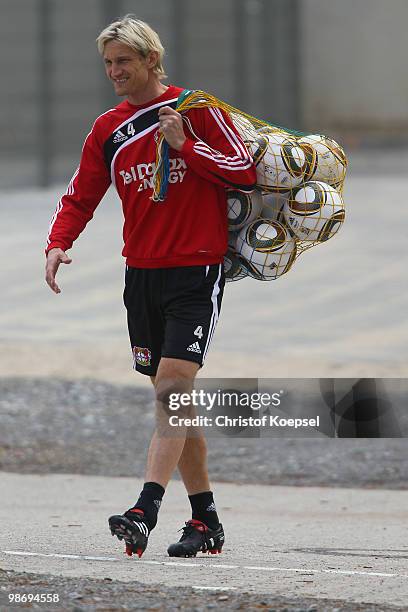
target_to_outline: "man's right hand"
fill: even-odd
[[[46,268],[46,274],[45,279],[50,288],[58,295],[61,291],[55,280],[56,273],[61,263],[68,264],[72,261],[61,248],[54,248],[49,251],[47,255]]]

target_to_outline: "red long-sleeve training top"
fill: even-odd
[[[182,89],[171,85],[161,96],[143,105],[135,106],[126,101],[98,117],[84,143],[80,164],[69,185],[66,193],[59,202],[51,220],[46,252],[53,248],[69,249],[92,217],[97,206],[112,182],[116,188],[123,206],[124,220],[123,235],[124,247],[122,252],[129,266],[143,268],[172,267],[221,263],[227,248],[227,215],[225,186],[252,192],[256,182],[256,171],[251,157],[227,114],[216,108],[193,109],[188,112],[184,127],[187,139],[181,151],[169,149],[170,165],[169,186],[165,202],[152,202],[152,176],[155,168],[156,140],[159,126],[158,111],[161,106],[175,106]]]

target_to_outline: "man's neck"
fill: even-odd
[[[169,87],[165,85],[159,81],[155,81],[148,84],[141,92],[134,93],[128,96],[127,98],[130,104],[135,105],[141,105],[147,103],[156,98],[162,95]]]

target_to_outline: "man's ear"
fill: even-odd
[[[150,69],[155,67],[157,64],[159,57],[159,53],[153,50],[148,53],[148,54],[146,58],[147,67]]]

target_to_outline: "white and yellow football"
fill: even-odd
[[[263,206],[262,194],[258,191],[254,191],[251,193],[247,193],[237,190],[227,190],[227,205],[228,227],[229,231],[235,231],[240,229],[246,224],[254,220],[259,216]]]
[[[236,128],[241,137],[243,141],[249,141],[255,139],[257,135],[256,129],[253,123],[246,117],[240,114],[236,113],[231,113],[230,116],[235,128]]]
[[[278,221],[285,224],[285,220],[283,215],[283,211],[285,203],[287,202],[288,196],[290,192],[286,193],[264,193],[262,196],[263,206],[260,215],[260,217]]]
[[[294,239],[290,234],[288,229],[282,224],[277,221],[260,218],[247,225],[242,228],[237,237],[236,248],[237,253],[243,258],[242,264],[246,267],[249,275],[259,280],[273,280],[287,272],[291,267],[294,261],[296,254],[296,244]]]
[[[259,134],[255,140],[246,141],[246,145],[252,156],[257,169],[257,185],[262,191],[269,192],[287,192],[302,183],[305,177],[310,171],[311,160],[308,155],[296,141],[294,138],[280,134],[268,133],[263,134]]]
[[[248,271],[246,269],[242,264],[242,260],[237,253],[234,247],[229,246],[228,250],[224,257],[224,267],[225,277],[227,281],[231,281],[240,279],[248,275]]]
[[[302,148],[310,146],[316,152],[316,159],[314,165],[306,178],[308,180],[322,181],[336,187],[341,186],[344,181],[348,162],[343,148],[334,140],[323,135],[317,134],[308,135],[298,139],[298,143]]]
[[[292,190],[287,201],[284,206],[283,212],[287,225],[299,240],[322,242],[326,241],[336,234],[343,222],[345,217],[344,201],[340,193],[332,186],[326,183],[317,181],[310,181]]]

